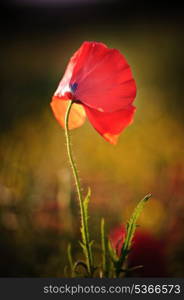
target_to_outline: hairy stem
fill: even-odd
[[[82,238],[83,246],[85,250],[84,252],[86,257],[86,263],[88,271],[88,275],[92,278],[93,270],[93,261],[90,246],[89,234],[88,223],[86,222],[87,216],[85,216],[85,212],[84,203],[82,195],[82,190],[76,165],[73,157],[72,152],[71,142],[69,128],[69,117],[73,102],[69,100],[69,105],[68,105],[65,117],[65,134],[66,140],[67,152],[69,159],[69,160],[74,177],[75,182],[77,191],[80,209],[81,223]]]

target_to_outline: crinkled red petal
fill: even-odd
[[[89,120],[95,129],[109,142],[113,144],[116,144],[119,136],[122,131],[132,122],[135,110],[135,106],[130,105],[125,109],[110,113],[100,112],[96,110],[86,106],[84,106],[86,113],[87,116]]]

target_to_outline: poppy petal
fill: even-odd
[[[63,77],[60,82],[58,87],[54,95],[60,98],[63,98],[65,92],[69,92],[71,91],[71,87],[74,83],[75,84],[84,79],[88,72],[88,69],[90,69],[95,66],[94,65],[94,61],[90,61],[95,59],[93,57],[93,55],[95,55],[96,63],[99,63],[102,58],[103,58],[104,54],[104,48],[108,48],[102,43],[84,42],[78,50],[74,53],[72,57],[71,57],[66,69]],[[95,52],[90,55],[89,54],[94,47],[92,45],[94,44],[98,44],[102,46],[97,49],[95,47]]]
[[[84,104],[93,108],[105,111],[106,112],[116,111],[122,109],[133,102],[136,95],[136,86],[129,66],[123,55],[117,49],[109,49],[103,43],[85,42],[80,49],[80,55],[73,70],[71,81],[70,83],[77,82],[78,86],[74,96]]]
[[[73,129],[82,126],[85,121],[86,115],[85,111],[82,105],[73,103],[72,105],[69,117],[69,129]],[[65,126],[65,116],[68,105],[68,101],[59,99],[60,98],[54,97],[52,98],[51,107],[52,109],[55,116],[55,117],[60,124],[64,129]]]
[[[116,144],[119,136],[122,131],[129,125],[130,125],[133,119],[134,113],[136,108],[134,106],[130,105],[125,109],[123,109],[112,113],[108,113],[100,112],[94,109],[92,109],[86,106],[84,106],[86,113],[87,116],[89,120],[95,129],[109,142],[113,144]]]
[[[119,110],[124,108],[128,105],[132,103],[136,95],[136,86],[130,67],[125,58],[118,50],[109,48],[102,43],[94,42],[84,42],[78,51],[76,51],[70,60],[63,78],[60,83],[55,93],[55,96],[62,97],[67,92],[72,92],[72,86],[76,86],[75,91],[73,91],[74,99],[79,100],[84,104],[99,111],[110,112]]]

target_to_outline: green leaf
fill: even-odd
[[[74,265],[72,256],[71,251],[71,244],[68,244],[67,251],[68,259],[71,271],[71,276],[74,277]]]
[[[132,240],[134,236],[137,225],[136,223],[146,203],[149,199],[151,196],[151,194],[148,194],[140,201],[134,210],[132,215],[130,219],[127,224],[127,230],[125,240],[122,249],[120,257],[117,263],[116,264],[116,273],[118,276],[118,273],[125,261],[125,260],[131,249]]]
[[[83,250],[84,254],[86,258],[89,273],[91,273],[91,276],[94,268],[93,266],[93,262],[92,247],[93,241],[90,241],[89,230],[88,221],[89,217],[88,212],[88,208],[91,195],[91,191],[89,187],[88,190],[88,191],[86,196],[82,202],[83,216],[81,224],[81,228],[82,242],[79,242]]]
[[[89,238],[88,221],[89,217],[88,212],[88,208],[91,195],[91,191],[89,187],[88,190],[88,191],[86,196],[83,201],[84,215],[84,226],[82,226],[81,228],[82,240],[83,244],[85,245],[89,242]],[[87,229],[85,235],[84,227]]]
[[[140,215],[146,203],[149,199],[151,196],[151,194],[148,194],[139,202],[134,211],[130,219],[127,224],[127,231],[125,239],[124,245],[123,249],[124,248],[128,253],[131,247],[131,243],[137,226],[136,222]]]
[[[113,262],[114,263],[116,263],[119,259],[119,258],[116,253],[115,249],[112,247],[111,242],[112,241],[108,240],[108,249],[109,255],[111,259]]]
[[[101,220],[101,239],[102,255],[102,276],[104,277],[108,277],[109,269],[108,271],[108,266],[107,249],[107,239],[105,235],[105,222],[103,217]]]

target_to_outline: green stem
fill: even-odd
[[[101,220],[101,239],[102,255],[102,276],[107,278],[108,276],[108,270],[107,253],[107,242],[105,234],[105,222],[103,217]]]
[[[88,225],[86,222],[84,204],[82,194],[82,189],[81,187],[78,172],[75,163],[72,153],[71,142],[70,138],[69,125],[69,115],[72,107],[73,101],[69,101],[69,105],[68,105],[65,117],[65,134],[66,140],[67,152],[74,177],[75,182],[77,190],[78,197],[80,209],[81,221],[81,226],[83,233],[84,233],[82,237],[83,245],[85,248],[86,261],[88,272],[90,277],[92,277],[93,271],[93,266],[92,257],[91,253],[90,248],[89,234]]]

